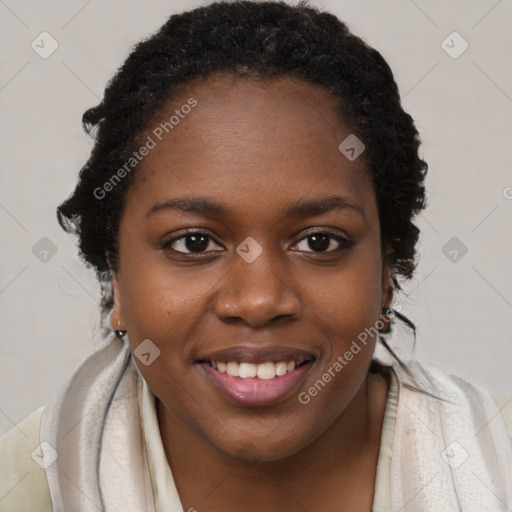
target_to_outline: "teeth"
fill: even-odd
[[[241,363],[239,366],[238,372],[238,376],[242,378],[251,378],[256,376],[257,374],[257,367],[255,364],[245,363]]]
[[[257,374],[258,378],[262,379],[267,380],[274,378],[276,375],[275,368],[275,364],[271,362],[261,364],[257,365]]]
[[[279,376],[282,375],[284,375],[287,371],[287,365],[286,361],[281,361],[283,362],[276,363],[275,368],[275,374]]]
[[[234,361],[224,362],[218,362],[212,361],[211,365],[222,373],[226,373],[230,376],[244,378],[252,378],[256,377],[263,380],[268,380],[285,374],[292,371],[306,360],[303,358],[296,361],[281,361],[276,363],[272,362],[266,362],[261,364],[243,363],[239,363]]]
[[[239,364],[236,362],[228,362],[227,365],[226,373],[231,376],[235,376],[233,377],[239,376],[239,372],[238,374],[239,368]]]

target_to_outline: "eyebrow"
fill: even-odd
[[[286,208],[284,212],[284,216],[295,217],[308,217],[324,214],[336,209],[351,209],[357,212],[366,221],[366,217],[364,211],[359,205],[339,196],[330,196],[323,198],[303,201],[299,200],[292,201],[286,204]],[[173,210],[204,215],[218,215],[216,216],[228,215],[230,212],[229,208],[208,198],[200,197],[190,198],[186,197],[175,198],[153,205],[147,214],[147,217],[164,210]]]

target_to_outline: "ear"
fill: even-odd
[[[391,262],[387,263],[384,263],[383,267],[382,280],[382,294],[381,292],[382,301],[381,308],[383,307],[390,308],[393,300],[394,291],[393,274],[393,266]]]
[[[382,272],[381,295],[381,305],[380,303],[381,311],[383,307],[390,308],[392,303],[395,289],[394,280],[394,264],[395,262],[393,249],[390,244],[386,244],[383,251],[382,258]]]
[[[393,265],[389,258],[385,258],[383,265],[382,279],[381,300],[381,312],[380,319],[384,322],[384,326],[380,331],[382,334],[391,332],[391,321],[388,315],[382,313],[382,308],[390,308],[393,298],[394,291],[393,274]]]
[[[126,326],[120,298],[120,290],[118,276],[116,272],[112,272],[112,288],[114,299],[114,303],[110,317],[110,325],[113,330],[126,330]]]

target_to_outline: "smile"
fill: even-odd
[[[304,353],[273,354],[229,352],[210,359],[203,359],[196,362],[209,382],[217,392],[220,391],[223,397],[235,405],[248,407],[276,405],[292,395],[296,395],[303,381],[315,362],[316,358]]]
[[[254,378],[262,380],[268,380],[285,375],[306,362],[311,359],[305,357],[301,357],[294,360],[273,362],[269,361],[258,364],[245,362],[229,361],[212,361],[208,363],[220,372],[228,375],[232,377],[238,377],[244,379]]]

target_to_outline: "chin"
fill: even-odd
[[[210,438],[210,441],[216,448],[227,456],[237,459],[249,464],[255,464],[259,462],[272,462],[282,460],[292,456],[303,450],[313,442],[317,436],[313,435],[309,432],[293,432],[292,436],[289,431],[283,431],[282,428],[286,424],[286,420],[281,420],[276,427],[259,431],[254,428],[246,428],[238,434],[233,434],[230,438],[226,438],[226,431],[218,432],[218,439],[214,439]],[[231,433],[232,431],[228,426],[227,428]]]

